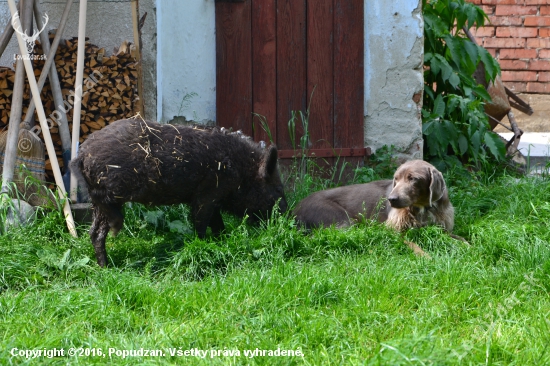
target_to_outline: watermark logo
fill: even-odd
[[[25,138],[21,138],[18,143],[18,150],[24,153],[29,152],[32,148],[33,144],[32,143],[28,138],[24,137]]]
[[[20,17],[17,11],[12,18],[12,26],[17,33],[21,35],[22,39],[26,42],[27,51],[29,55],[29,59],[39,59],[44,60],[46,55],[31,56],[34,50],[35,42],[39,36],[45,28],[48,22],[49,18],[46,12],[44,16],[44,23],[42,29],[34,31],[32,36],[27,35],[27,30],[21,31],[21,25],[20,21],[16,21],[21,18]],[[14,59],[23,59],[24,55],[14,55]]]

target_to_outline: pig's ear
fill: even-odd
[[[265,150],[260,169],[259,173],[261,178],[265,178],[274,174],[277,168],[278,154],[277,148],[272,145]]]

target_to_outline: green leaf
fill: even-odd
[[[69,248],[64,254],[57,266],[61,270],[65,269],[67,267],[67,263],[70,256],[71,251]]]
[[[475,131],[473,135],[471,136],[471,140],[472,152],[474,156],[474,159],[477,159],[481,146],[481,135],[479,131]]]
[[[441,94],[439,94],[436,98],[434,102],[433,115],[437,117],[441,117],[444,115],[445,111],[445,103]]]
[[[430,31],[438,38],[440,38],[449,33],[447,25],[442,20],[438,15],[424,12],[423,17],[424,15],[425,30]]]
[[[458,7],[457,16],[457,21],[456,26],[457,30],[458,30],[462,29],[468,19],[468,15],[466,11],[466,5],[461,6],[463,7]]]
[[[424,93],[428,95],[430,99],[434,100],[433,99],[435,98],[433,89],[428,85],[426,83],[424,86]]]
[[[462,134],[461,133],[458,139],[459,151],[461,155],[463,155],[467,152],[468,148],[468,141],[466,137]]]
[[[446,132],[442,123],[438,121],[437,120],[434,124],[433,133],[432,133],[442,147],[448,145],[448,140]]]
[[[501,140],[497,134],[491,131],[487,131],[484,136],[485,143],[493,156],[498,160],[500,160],[504,158],[506,151],[504,142]]]
[[[479,85],[474,88],[473,87],[473,92],[478,96],[485,100],[490,102],[492,99],[490,95],[487,91],[482,85]]]
[[[434,58],[432,60],[432,68],[435,63],[435,67],[434,72],[437,76],[441,71],[441,77],[444,82],[448,80],[451,76],[453,73],[453,69],[452,67],[444,57],[438,54],[436,54]]]
[[[498,64],[487,50],[479,46],[479,52],[481,60],[485,68],[486,74],[486,81],[488,82],[494,80],[500,71],[500,68]]]
[[[467,56],[462,58],[465,68],[465,69],[469,74],[473,74],[475,72],[478,61],[479,53],[478,54],[479,47],[471,41],[467,40],[463,40],[462,45],[461,45]]]
[[[470,6],[466,9],[467,17],[467,22],[466,26],[468,30],[469,29],[474,25],[477,18],[477,11],[476,7],[472,7]]]
[[[445,42],[448,48],[448,50],[450,54],[450,60],[452,60],[456,65],[460,65],[460,62],[463,56],[463,51],[461,45],[461,39],[457,37],[453,37],[453,36],[449,34],[444,37]]]
[[[449,95],[447,101],[447,108],[448,114],[452,114],[455,110],[457,107],[459,103],[459,100],[456,95]]]
[[[441,69],[441,65],[442,63],[440,59],[442,58],[440,55],[436,55],[434,56],[439,56],[441,57],[435,57],[430,60],[431,62],[429,63],[431,71],[432,71],[434,75],[438,75],[440,73]]]
[[[428,136],[432,133],[435,121],[434,123],[433,119],[432,121],[430,121],[423,123],[422,128],[422,132],[423,134]]]
[[[430,52],[428,52],[424,54],[424,63],[427,63],[433,58],[434,54]]]
[[[71,268],[75,268],[82,267],[89,263],[90,259],[90,258],[86,256],[77,261],[72,264],[71,263]]]
[[[448,142],[453,148],[455,152],[459,151],[457,142],[458,130],[455,124],[452,122],[448,120],[444,120],[443,124],[446,137]]]
[[[460,80],[459,76],[455,73],[453,72],[448,81],[454,89],[458,89],[459,83],[460,85]]]
[[[476,10],[477,10],[477,16],[476,23],[477,27],[481,27],[485,25],[485,21],[488,20],[489,20],[487,15],[482,9],[478,7]]]

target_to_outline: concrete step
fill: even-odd
[[[525,156],[530,170],[534,169],[539,170],[546,167],[546,166],[550,161],[550,132],[524,132],[521,138],[517,149]],[[513,135],[513,133],[505,133],[499,132],[499,135],[506,139],[508,141]]]

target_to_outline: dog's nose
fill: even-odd
[[[388,197],[388,201],[389,201],[391,206],[394,206],[399,201],[399,197],[396,195],[391,195]]]

